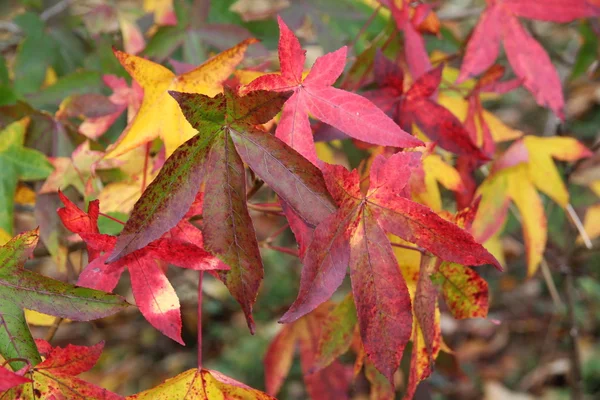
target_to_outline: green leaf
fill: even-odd
[[[349,293],[345,298],[330,311],[328,315],[324,318],[325,322],[322,328],[321,335],[315,361],[316,367],[319,369],[324,368],[329,365],[336,359],[347,351],[351,344],[357,321],[356,309],[353,296]]]
[[[597,60],[599,55],[598,50],[600,42],[596,34],[588,21],[582,21],[582,22],[579,28],[579,32],[582,40],[582,44],[577,55],[571,74],[571,79],[574,79],[584,74],[593,62]]]
[[[122,297],[90,289],[75,286],[46,277],[23,268],[23,264],[31,255],[39,239],[39,230],[33,230],[19,235],[0,248],[0,353],[5,359],[18,358],[27,359],[33,365],[39,363],[41,359],[25,321],[23,307],[47,314],[79,321],[85,321],[101,318],[115,313],[128,306]],[[16,361],[11,363],[12,368],[21,368],[24,362]]]
[[[91,71],[79,71],[63,77],[54,84],[41,90],[26,96],[31,105],[37,108],[51,108],[56,109],[62,100],[69,96],[76,94],[91,93],[100,93],[103,87],[102,80],[102,76],[99,72]]]
[[[2,206],[0,209],[0,229],[10,233],[12,232],[13,219],[13,201],[18,180],[32,181],[46,178],[53,170],[51,165],[43,154],[35,150],[23,147],[26,127],[27,127],[29,119],[26,118],[11,124],[2,131],[0,131],[0,172],[0,203]]]

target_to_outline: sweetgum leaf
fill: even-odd
[[[325,179],[329,189],[339,206],[337,212],[317,226],[304,258],[304,265],[298,298],[283,317],[281,322],[292,322],[312,311],[335,291],[344,277],[345,263],[348,262],[361,336],[368,358],[391,382],[394,371],[398,368],[404,347],[411,336],[413,317],[409,293],[385,231],[392,233],[409,242],[416,243],[441,258],[472,265],[491,264],[500,267],[499,262],[465,231],[453,223],[443,219],[427,207],[407,199],[404,188],[408,182],[412,170],[418,166],[418,153],[397,153],[387,160],[379,155],[372,163],[369,189],[366,195],[361,194],[359,175],[355,172],[349,173],[343,167],[324,164]],[[426,309],[431,310],[431,285],[420,292],[426,294]],[[424,327],[431,327],[431,322],[421,314]],[[426,337],[428,342],[432,341],[429,328]]]
[[[203,221],[204,242],[207,249],[230,267],[230,271],[221,273],[220,277],[243,308],[251,331],[253,330],[252,309],[263,274],[259,250],[252,224],[246,205],[246,185],[244,161],[306,222],[314,226],[333,212],[336,207],[328,192],[320,170],[284,143],[260,129],[257,125],[269,122],[280,110],[290,94],[259,91],[241,97],[227,86],[224,93],[211,97],[199,94],[170,92],[193,127],[198,130],[198,134],[176,150],[135,206],[130,219],[125,226],[107,262],[116,262],[151,243],[176,226],[186,213],[203,184],[206,192]]]
[[[26,358],[33,366],[41,361],[24,318],[23,307],[47,314],[78,321],[87,321],[104,317],[124,309],[128,305],[122,297],[64,283],[24,269],[23,264],[32,253],[39,239],[38,230],[26,232],[15,237],[4,246],[0,248],[0,318],[2,322],[0,329],[0,354],[5,358]],[[10,365],[19,365],[23,362],[15,362]]]

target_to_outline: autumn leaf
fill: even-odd
[[[441,81],[443,67],[441,66],[426,73],[416,80],[412,86],[404,93],[404,75],[402,69],[380,53],[376,54],[374,67],[375,73],[375,80],[379,88],[365,93],[366,97],[387,113],[391,114],[393,119],[404,129],[410,132],[414,123],[429,139],[435,142],[442,148],[459,155],[467,155],[476,159],[487,160],[487,156],[483,154],[473,141],[461,122],[449,111],[430,98],[438,88]]]
[[[560,78],[548,55],[541,45],[525,30],[519,21],[518,17],[560,22],[567,22],[580,18],[598,15],[598,11],[584,0],[551,0],[542,4],[520,0],[499,0],[490,3],[489,7],[484,11],[468,42],[464,59],[458,81],[461,82],[486,70],[493,64],[498,55],[501,41],[503,42],[507,57],[516,75],[523,80],[523,86],[533,94],[539,104],[549,108],[563,120],[564,100]]]
[[[328,193],[320,171],[291,148],[256,126],[267,122],[278,112],[287,98],[285,94],[256,91],[242,97],[227,88],[226,92],[213,98],[203,95],[172,92],[189,121],[200,132],[177,149],[165,163],[161,171],[137,203],[108,261],[112,262],[148,244],[176,225],[187,211],[201,186],[205,183],[205,200],[203,215],[203,229],[206,249],[230,266],[231,270],[219,275],[244,310],[249,326],[253,331],[252,309],[263,274],[258,246],[246,203],[245,163],[284,200],[300,217],[313,226],[336,209]]]
[[[29,122],[29,118],[24,118],[9,125],[0,132],[0,169],[2,173],[0,177],[0,204],[2,204],[0,211],[0,235],[10,236],[13,231],[13,210],[14,198],[18,181],[31,181],[40,180],[48,177],[53,170],[51,165],[43,154],[35,150],[24,147],[25,133]]]
[[[335,52],[329,53],[317,59],[307,76],[303,78],[303,69],[306,56],[298,40],[282,19],[278,18],[280,31],[279,54],[281,73],[260,76],[242,89],[242,94],[257,90],[267,90],[280,92],[293,91],[292,95],[285,104],[276,132],[276,136],[315,164],[317,159],[308,114],[338,129],[352,137],[373,144],[398,147],[414,147],[422,144],[419,140],[409,135],[401,129],[369,100],[356,94],[331,87],[344,70],[347,48],[343,47]]]
[[[91,150],[89,141],[85,141],[72,152],[71,157],[56,157],[48,158],[54,169],[38,192],[42,194],[56,192],[60,190],[65,190],[71,186],[75,187],[79,193],[85,196],[90,196],[99,191],[101,187],[101,183],[95,174],[95,170],[109,169],[118,167],[121,163],[115,159],[103,159],[104,155],[103,152]]]
[[[205,369],[191,369],[180,374],[173,378],[168,379],[163,383],[158,386],[140,393],[126,397],[127,400],[199,400],[228,399],[251,400],[274,400],[274,398],[258,390],[249,387],[239,382],[216,371]]]
[[[183,115],[175,100],[169,95],[168,91],[177,91],[191,93],[201,93],[209,96],[213,96],[222,91],[222,82],[228,78],[237,64],[241,61],[248,46],[257,40],[249,39],[217,55],[195,69],[184,74],[177,76],[165,67],[145,59],[116,50],[114,52],[118,60],[144,91],[143,101],[138,112],[135,117],[128,125],[117,142],[108,149],[106,157],[115,157],[158,137],[164,141],[166,148],[167,156],[171,155],[176,148],[192,137],[196,132]]]
[[[325,400],[333,398],[348,399],[349,375],[342,364],[334,360],[330,360],[326,366],[320,363],[324,360],[319,349],[321,338],[323,334],[322,328],[331,312],[332,304],[326,303],[310,314],[290,324],[283,326],[279,332],[271,342],[265,355],[264,362],[266,391],[271,395],[275,396],[279,391],[290,370],[297,344],[299,348],[301,365],[305,384],[310,398],[314,400]]]
[[[41,360],[26,322],[23,310],[25,308],[52,315],[77,321],[87,321],[111,315],[128,306],[122,297],[61,282],[24,269],[23,264],[31,255],[39,239],[38,230],[22,233],[0,248],[0,318],[3,322],[0,332],[0,354],[7,360],[16,358],[25,359],[32,365],[39,364]],[[23,365],[22,361],[15,361],[10,363],[16,370]]]
[[[119,400],[123,397],[78,378],[76,376],[91,369],[96,363],[101,355],[104,343],[102,342],[90,347],[84,346],[68,345],[64,348],[51,346],[47,341],[38,339],[36,343],[40,353],[45,357],[43,361],[27,370],[26,374],[28,383],[24,383],[5,392],[0,393],[0,397],[14,399],[31,400],[43,398],[52,399],[56,398],[69,399]]]
[[[166,277],[165,270],[168,262],[180,267],[202,271],[228,268],[195,243],[182,239],[181,230],[189,230],[189,222],[183,221],[173,229],[174,238],[169,234],[128,255],[115,262],[107,262],[108,256],[115,247],[116,237],[99,233],[97,226],[100,204],[97,200],[90,202],[87,214],[78,208],[65,196],[58,192],[65,206],[57,211],[66,228],[79,234],[87,244],[90,261],[80,275],[78,281],[79,285],[110,292],[115,288],[125,268],[129,270],[133,294],[137,305],[147,321],[164,334],[183,345],[181,337],[181,320],[179,300],[173,288]]]
[[[338,203],[339,209],[317,226],[303,261],[303,268],[298,298],[280,321],[284,323],[289,323],[308,313],[332,295],[342,282],[349,263],[353,294],[356,305],[361,336],[368,357],[383,374],[390,380],[400,361],[404,347],[411,336],[412,316],[410,296],[385,231],[424,248],[442,259],[469,265],[492,264],[500,268],[496,259],[474,240],[472,236],[452,223],[441,218],[427,207],[407,199],[405,188],[408,183],[411,172],[419,163],[419,153],[398,153],[386,160],[382,155],[376,158],[371,168],[369,189],[366,195],[361,194],[357,171],[350,172],[339,166],[324,166],[326,182],[330,192]]]
[[[113,75],[104,75],[103,80],[104,84],[110,88],[113,92],[108,99],[113,105],[115,110],[105,115],[98,116],[86,115],[87,117],[79,127],[79,132],[89,138],[95,140],[105,133],[109,128],[126,109],[127,111],[127,121],[130,122],[138,111],[141,105],[144,94],[142,87],[134,80],[130,88],[124,79]]]
[[[398,29],[404,33],[404,54],[413,80],[416,80],[432,68],[432,66],[427,52],[424,39],[414,25],[415,19],[410,16],[417,9],[409,7],[411,2],[404,0],[399,1],[379,1],[383,4],[390,8]]]
[[[542,258],[547,238],[547,222],[542,201],[537,191],[541,191],[564,208],[569,204],[569,193],[552,159],[555,158],[564,161],[573,161],[590,156],[591,152],[576,139],[565,137],[555,137],[545,138],[533,136],[527,136],[512,145],[493,165],[492,172],[476,191],[482,198],[472,229],[473,234],[480,242],[485,242],[503,227],[507,214],[509,203],[513,202],[519,211],[522,225],[527,257],[528,276],[532,276],[536,271]]]
[[[1,365],[0,370],[0,393],[8,390],[13,387],[21,385],[25,383],[32,382],[31,379],[23,377],[23,376],[9,370]]]

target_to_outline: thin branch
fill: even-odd
[[[390,242],[390,244],[394,247],[402,248],[405,249],[419,252],[424,255],[428,253],[425,249],[419,246],[413,246],[401,244],[400,243]]]
[[[561,299],[551,273],[550,268],[545,258],[542,258],[540,264],[540,268],[545,281],[552,299],[556,311],[563,309],[564,305]]]
[[[198,299],[197,314],[197,347],[198,345],[197,354],[197,361],[198,369],[202,369],[202,307],[203,293],[202,289],[203,279],[203,271],[199,271],[198,287],[198,291],[197,295]]]
[[[571,375],[570,380],[572,392],[570,397],[574,400],[583,400],[583,377],[581,367],[581,359],[578,344],[578,338],[579,334],[575,314],[575,301],[574,294],[575,290],[573,274],[570,265],[563,264],[560,268],[565,278],[565,292],[567,304],[567,315],[569,327],[570,345]]]
[[[279,246],[276,246],[268,244],[263,244],[261,247],[281,252],[295,257],[299,257],[299,252],[296,250],[291,249]]]
[[[109,219],[122,225],[126,225],[124,224],[126,223],[118,219],[107,214],[103,213],[100,212],[99,215]]]
[[[256,179],[252,187],[247,193],[247,199],[249,199],[253,197],[261,188],[264,184],[264,181],[260,180],[261,179]]]
[[[44,339],[48,342],[50,342],[54,337],[57,331],[64,319],[60,317],[56,317],[53,323],[50,327]]]
[[[584,227],[581,220],[574,209],[570,203],[568,203],[566,209],[568,214],[578,231],[585,245],[588,249],[592,249],[593,247],[591,240]]]
[[[151,142],[148,142],[146,145],[144,162],[142,174],[142,183],[141,190],[142,194],[145,191],[147,183],[147,170],[149,158],[150,154]]]

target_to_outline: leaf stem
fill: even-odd
[[[151,143],[152,142],[148,142],[146,145],[144,162],[142,174],[142,183],[141,190],[142,194],[145,191],[147,182],[147,170],[149,158]]]
[[[44,339],[48,342],[52,340],[56,333],[59,327],[64,320],[64,318],[60,317],[56,317],[53,322],[48,331]]]
[[[253,197],[260,189],[264,184],[264,181],[260,180],[261,179],[256,179],[252,187],[247,193],[247,199],[249,199]]]
[[[104,213],[100,212],[99,215],[114,221],[122,225],[126,225],[124,224],[126,223],[118,219]]]
[[[401,248],[409,250],[417,251],[425,255],[426,254],[427,254],[426,250],[421,247],[417,246],[411,246],[393,242],[390,242],[390,244],[394,247],[395,247]]]
[[[197,344],[198,348],[197,350],[197,354],[198,362],[197,360],[198,369],[202,369],[202,303],[203,293],[202,289],[203,277],[203,271],[199,271],[198,288],[198,298],[197,321]]]
[[[279,246],[275,246],[266,243],[261,246],[265,248],[281,252],[290,255],[297,257],[299,257],[299,252],[296,250],[291,249]]]

